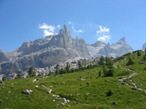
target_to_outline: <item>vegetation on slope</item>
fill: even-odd
[[[133,52],[135,53],[125,55],[125,56],[121,57],[114,62],[102,57],[97,66],[93,68],[78,71],[73,73],[69,73],[57,75],[53,75],[44,77],[44,78],[40,76],[36,77],[32,77],[24,79],[9,80],[5,81],[5,84],[0,84],[0,109],[7,109],[5,108],[14,109],[41,109],[39,108],[46,109],[61,109],[59,108],[66,109],[144,109],[146,105],[146,92],[134,89],[120,82],[118,78],[127,78],[133,72],[126,70],[121,69],[123,68],[131,69],[137,72],[137,73],[129,79],[133,80],[137,86],[143,89],[146,89],[146,78],[145,61],[144,56],[145,56],[144,52],[140,51]],[[32,94],[24,94],[21,92],[27,89],[32,90]],[[62,106],[62,97],[70,101]],[[54,95],[60,96],[59,100],[55,98]],[[52,89],[52,93],[48,93],[48,89]],[[38,79],[37,83],[32,81],[37,78]],[[126,80],[126,83],[129,84],[130,80]],[[131,61],[132,58],[132,64],[129,60]],[[112,76],[111,74],[112,71]]]

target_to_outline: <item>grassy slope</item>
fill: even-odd
[[[52,76],[44,77],[46,78],[39,77],[39,82],[37,83],[32,83],[32,82],[35,77],[33,78],[22,79],[12,80],[6,81],[4,85],[0,85],[0,109],[7,109],[5,108],[14,109],[56,109],[54,108],[59,109],[61,108],[66,109],[144,109],[146,105],[146,93],[137,90],[133,90],[127,86],[121,84],[118,79],[121,72],[124,72],[118,67],[115,71],[114,77],[101,77],[97,78],[99,70],[101,70],[101,68],[100,67],[96,67],[88,70],[81,71],[74,73]],[[133,77],[132,78],[139,87],[144,88],[146,89],[146,72],[144,69],[143,71],[144,65],[138,63],[140,61],[142,56],[137,58],[135,54],[134,55],[132,54],[133,57],[135,61],[135,65],[125,66],[127,61],[128,60],[123,60],[119,61],[119,66],[129,67],[136,70],[139,73]],[[40,85],[44,85],[53,89],[53,94],[57,94],[62,96],[70,100],[71,101],[64,106],[60,105],[61,100],[53,98],[52,95],[48,94],[47,91]],[[30,89],[33,90],[33,93],[29,95],[22,94],[21,92],[26,89]],[[109,90],[111,90],[113,94],[110,96],[106,96],[106,95]],[[85,81],[80,81],[76,79],[80,77],[85,78]],[[34,87],[37,85],[43,90],[39,90]],[[52,101],[55,100],[55,102]]]

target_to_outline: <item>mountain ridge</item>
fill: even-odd
[[[19,69],[23,71],[27,69],[32,66],[35,68],[39,68],[50,67],[53,65],[57,64],[60,62],[65,62],[70,59],[83,58],[96,58],[102,56],[115,57],[122,56],[122,55],[133,51],[133,50],[126,42],[125,38],[120,39],[116,44],[108,44],[98,41],[93,44],[90,45],[85,42],[84,39],[79,38],[73,39],[70,34],[69,30],[68,30],[66,25],[64,25],[64,26],[59,32],[57,35],[50,36],[44,37],[46,38],[37,39],[33,41],[25,42],[17,49],[11,52],[5,54],[8,58],[10,60],[2,61],[5,63],[1,64],[1,73],[9,74],[10,73],[18,71]]]

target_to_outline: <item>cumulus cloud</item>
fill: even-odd
[[[39,25],[39,28],[42,29],[46,29],[52,32],[54,32],[55,28],[54,26],[43,23],[42,25]]]
[[[83,31],[84,30],[80,29],[77,30],[74,25],[71,21],[67,21],[69,22],[67,23],[71,25],[72,29],[75,33],[83,33]]]
[[[105,33],[110,31],[110,29],[106,27],[104,27],[100,25],[99,28],[100,29],[95,32],[100,33]]]
[[[110,29],[106,27],[104,27],[100,25],[101,26],[97,26],[100,28],[96,31],[97,37],[98,35],[98,40],[104,42],[105,42],[111,39],[110,33]]]
[[[44,36],[54,35],[55,34],[47,30],[44,30],[43,34],[44,32]]]
[[[78,33],[82,33],[84,31],[80,29],[78,30],[74,29],[74,32]]]
[[[61,29],[61,25],[57,25],[57,28],[60,29]]]
[[[69,24],[74,24],[70,21],[66,22]]]
[[[111,37],[109,36],[111,35],[103,35],[99,37],[98,36],[98,40],[104,42],[108,41]]]
[[[44,30],[44,32],[43,30],[44,36],[54,35],[55,33],[55,27],[51,25],[49,25],[45,23],[42,24],[41,25],[40,23],[39,28]]]

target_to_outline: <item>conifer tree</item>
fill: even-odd
[[[59,74],[59,65],[58,63],[55,67],[56,71],[55,70],[55,74]]]
[[[33,67],[30,67],[28,70],[28,75],[30,76],[34,76],[35,74]]]
[[[140,56],[141,54],[139,49],[137,52],[137,56]]]
[[[102,55],[100,58],[99,65],[104,65],[105,59]]]
[[[126,65],[130,65],[134,64],[134,63],[131,57],[129,55],[128,60],[128,61]]]
[[[70,65],[68,61],[66,64],[66,72],[69,73],[70,71]]]
[[[82,67],[80,59],[78,62],[78,68],[81,69]]]

